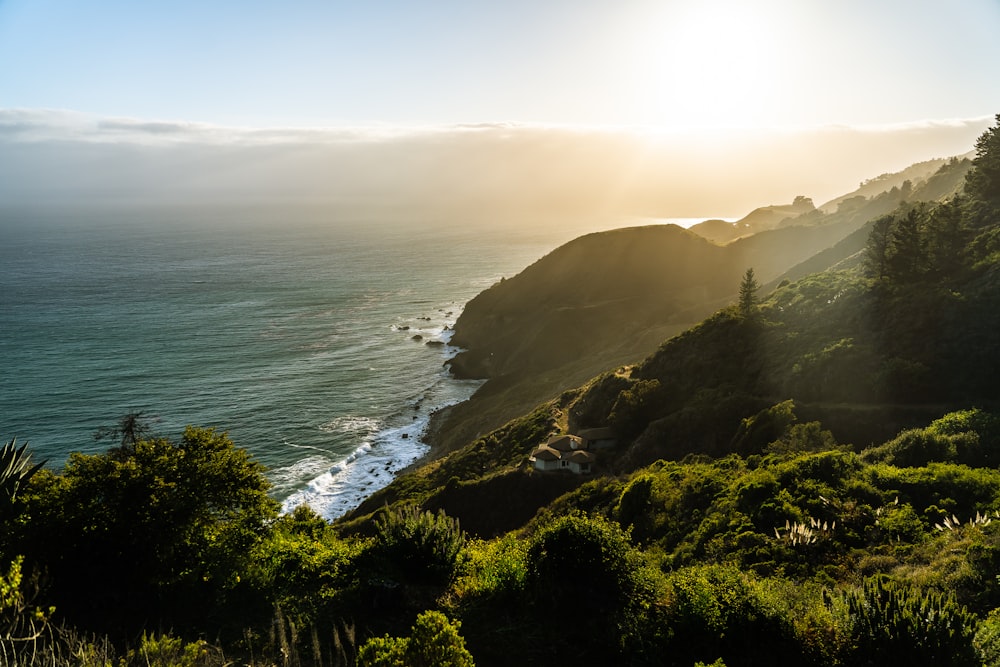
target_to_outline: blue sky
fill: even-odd
[[[160,1],[0,0],[0,107],[62,109],[109,116],[255,126],[369,124],[417,125],[509,121],[530,123],[675,127],[726,125],[766,126],[894,123],[928,119],[983,117],[1000,111],[1000,3],[996,0],[868,0],[655,1],[651,0],[359,1]]]

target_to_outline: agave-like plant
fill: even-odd
[[[26,451],[27,443],[17,447],[15,438],[5,444],[0,452],[0,503],[9,503],[13,501],[19,489],[44,465],[44,461],[35,465],[31,465],[31,455]]]

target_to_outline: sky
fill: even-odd
[[[734,215],[756,202],[762,205],[803,193],[819,200],[841,194],[862,179],[923,159],[965,153],[1000,109],[1000,0],[697,0],[480,0],[236,1],[0,0],[0,149],[0,173],[12,179],[0,195],[85,192],[106,198],[125,174],[133,197],[147,197],[154,180],[200,174],[229,192],[254,191],[280,171],[282,184],[299,176],[312,183],[310,197],[359,200],[422,185],[424,197],[475,191],[469,201],[479,205],[511,187],[536,187],[533,200],[560,201],[600,182],[604,201],[658,189],[677,192],[615,205],[641,215]],[[319,172],[336,178],[336,187],[324,194]],[[241,175],[238,166],[250,158],[262,163]],[[280,191],[302,196],[307,186],[292,184]],[[781,188],[765,180],[787,179]],[[581,196],[579,208],[595,204]]]

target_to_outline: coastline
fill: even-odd
[[[410,472],[423,465],[437,459],[446,454],[438,437],[444,424],[455,407],[469,400],[468,398],[459,403],[455,403],[437,408],[432,411],[423,433],[419,441],[428,447],[427,451],[416,460],[412,462],[397,472],[399,474]]]
[[[453,321],[449,322],[458,309],[451,303],[448,309],[439,309],[448,319],[431,324],[429,318],[415,318],[422,326],[421,330],[412,325],[392,325],[392,330],[406,336],[406,343],[418,342],[429,350],[440,355],[441,364],[422,390],[411,396],[392,413],[379,418],[369,417],[340,417],[333,421],[349,423],[362,422],[370,427],[357,433],[356,448],[347,456],[316,469],[306,484],[282,499],[283,512],[289,512],[304,503],[328,520],[334,520],[350,513],[367,501],[372,495],[389,485],[401,474],[411,471],[447,453],[442,447],[440,436],[442,429],[453,409],[471,398],[485,381],[461,378],[450,371],[449,362],[461,349],[450,345]]]

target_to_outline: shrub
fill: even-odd
[[[376,536],[373,554],[385,572],[414,583],[446,583],[453,574],[458,556],[466,541],[466,537],[457,520],[446,515],[443,510],[435,514],[428,511],[422,511],[414,504],[391,509],[386,508],[376,522]]]
[[[474,660],[466,648],[464,639],[459,633],[461,623],[451,621],[442,613],[435,611],[427,611],[418,616],[412,628],[410,637],[405,638],[379,637],[371,639],[358,650],[357,667],[474,667]]]
[[[973,641],[978,657],[984,667],[1000,667],[1000,609],[993,609],[980,624]]]
[[[100,455],[71,454],[62,475],[42,469],[24,492],[25,520],[18,527],[26,562],[44,569],[51,575],[51,600],[67,620],[85,630],[137,635],[147,623],[182,629],[198,629],[208,624],[242,628],[244,605],[235,595],[252,553],[277,515],[278,503],[268,495],[269,484],[260,465],[222,433],[213,430],[188,427],[178,443],[162,438],[144,441]]]
[[[979,665],[972,641],[977,629],[976,618],[956,602],[953,594],[941,594],[917,590],[894,582],[884,577],[866,579],[860,589],[849,591],[844,594],[848,608],[852,646],[847,664],[907,665],[930,664],[937,666]]]
[[[667,647],[677,665],[720,656],[730,665],[803,664],[805,659],[795,637],[795,628],[776,598],[768,593],[767,588],[754,578],[730,566],[698,566],[679,570],[669,577],[663,623],[669,628],[671,636]]]

